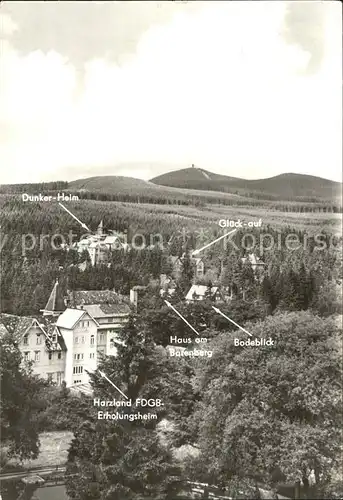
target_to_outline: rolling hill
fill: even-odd
[[[217,191],[198,190],[159,185],[145,180],[121,176],[98,176],[84,179],[79,179],[68,183],[68,190],[83,193],[97,193],[107,195],[127,195],[144,198],[149,197],[157,201],[160,199],[180,200],[180,202],[190,202],[196,198],[198,198],[204,201],[214,199],[222,198],[228,200],[234,200],[244,202],[250,199],[233,193],[221,193],[219,196]]]
[[[265,179],[250,180],[226,176],[213,173],[199,168],[193,167],[170,172],[151,179],[152,183],[159,185],[201,190],[206,190],[228,192],[250,197],[265,198],[276,198],[282,200],[311,199],[315,200],[320,199],[338,199],[341,195],[341,183],[313,176],[300,174],[288,173]]]
[[[264,179],[249,180],[221,175],[194,167],[178,170],[174,170],[154,178],[150,181],[124,176],[111,175],[90,177],[69,182],[64,181],[32,184],[0,185],[0,195],[7,195],[25,192],[34,193],[61,190],[70,191],[87,199],[114,201],[130,201],[136,203],[203,205],[207,203],[216,204],[235,205],[283,206],[287,205],[287,210],[292,206],[308,203],[323,206],[330,205],[338,207],[342,207],[341,194],[341,183],[317,177],[290,173]]]

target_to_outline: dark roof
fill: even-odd
[[[52,291],[46,305],[44,309],[44,311],[55,312],[63,312],[66,308],[64,301],[63,295],[60,284],[59,285],[58,280],[56,280]]]
[[[130,313],[131,309],[127,303],[123,302],[124,303],[112,304],[84,304],[84,310],[88,312],[95,320],[102,317],[118,315],[127,315]]]
[[[46,340],[46,346],[49,351],[56,351],[54,350],[60,351],[58,350],[66,351],[67,349],[64,339],[59,329],[56,325],[51,323],[45,329],[46,333],[48,334],[48,338]],[[58,346],[52,342],[52,336],[55,332],[57,335],[57,342]]]
[[[99,291],[78,291],[68,292],[68,298],[72,306],[75,307],[82,305],[105,304],[119,304],[123,302],[123,298],[114,291],[108,290],[101,290]]]
[[[6,333],[6,331],[14,335],[17,341],[20,341],[23,335],[24,335],[28,328],[30,328],[35,321],[39,326],[46,337],[46,346],[48,349],[52,349],[53,345],[51,341],[51,337],[55,327],[55,323],[51,320],[45,317],[36,317],[18,316],[10,314],[2,313],[0,316],[0,335]],[[61,335],[57,337],[57,341],[60,346],[62,350],[67,350],[62,336]]]
[[[10,314],[2,313],[0,316],[0,321],[7,331],[12,334],[19,339],[32,324],[34,321],[38,321],[33,317],[22,316],[18,316]]]

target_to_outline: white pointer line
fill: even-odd
[[[237,327],[247,334],[252,337],[253,335],[246,330],[242,327],[236,323],[231,319],[223,313],[217,308],[213,306],[212,307],[216,312],[220,314],[225,318],[232,323]]]
[[[198,335],[200,334],[194,329],[194,328],[179,312],[166,300],[164,300],[164,301],[168,307],[172,309],[189,327]]]
[[[100,375],[108,381],[118,392],[128,400],[129,399],[115,384],[107,377],[105,373],[100,370],[99,371]]]
[[[224,238],[237,231],[237,229],[233,229],[233,230],[221,236],[203,247],[192,252],[192,256],[196,255],[205,249],[217,242]]]
[[[73,214],[61,203],[59,202],[58,204],[70,215],[85,229],[88,231],[90,231],[90,230],[87,226],[87,225],[83,223]]]

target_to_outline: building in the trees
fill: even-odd
[[[102,263],[108,263],[112,251],[119,249],[127,250],[129,246],[126,241],[126,235],[115,231],[111,230],[106,233],[103,225],[103,221],[101,221],[95,233],[96,234],[87,234],[78,242],[74,246],[81,256],[85,251],[89,254],[90,261],[93,266]]]
[[[42,377],[47,378],[59,385],[65,380],[66,356],[66,346],[63,338],[54,331],[54,325],[44,317],[38,318],[5,314],[0,314],[0,322],[7,331],[15,336],[18,345],[23,357],[23,363],[32,362],[34,372]]]
[[[169,276],[165,274],[161,274],[160,277],[160,284],[159,282],[160,288],[160,294],[162,297],[174,295],[176,288],[176,284],[174,280]]]
[[[253,253],[249,254],[241,259],[244,266],[245,263],[250,263],[251,266],[254,273],[254,275],[257,279],[261,279],[261,277],[263,277],[266,266],[265,262]]]
[[[66,349],[65,378],[66,385],[69,387],[75,384],[80,384],[88,382],[88,376],[86,370],[95,371],[97,364],[97,330],[98,324],[95,319],[82,309],[71,309],[67,308],[57,320],[55,327],[55,331],[65,339]]]
[[[5,314],[0,314],[0,335],[7,331],[15,335],[18,345],[23,356],[23,362],[31,361],[34,372],[45,378],[49,378],[59,386],[64,380],[68,387],[87,383],[89,379],[87,371],[91,372],[96,369],[102,354],[115,356],[117,352],[116,346],[122,344],[118,334],[128,320],[130,312],[134,307],[130,302],[129,298],[121,296],[114,291],[80,291],[70,292],[64,299],[59,283],[56,281],[41,317],[23,317]],[[131,301],[135,297],[131,294]]]
[[[185,298],[187,302],[201,301],[205,299],[208,299],[214,302],[221,302],[225,300],[223,295],[219,287],[215,286],[197,285],[192,285]]]
[[[170,261],[172,265],[172,275],[174,279],[179,279],[182,273],[183,267],[183,260],[185,257],[185,255],[181,256],[183,257],[173,256],[170,257]],[[189,257],[193,268],[194,274],[194,278],[202,278],[205,273],[205,267],[202,258]]]

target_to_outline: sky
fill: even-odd
[[[102,175],[124,175],[147,180],[168,171],[195,165],[213,172],[250,179],[264,178],[288,172],[308,174],[341,181],[342,173],[342,8],[340,2],[226,1],[193,1],[40,2],[4,0],[0,9],[0,183],[10,183],[67,180]]]

